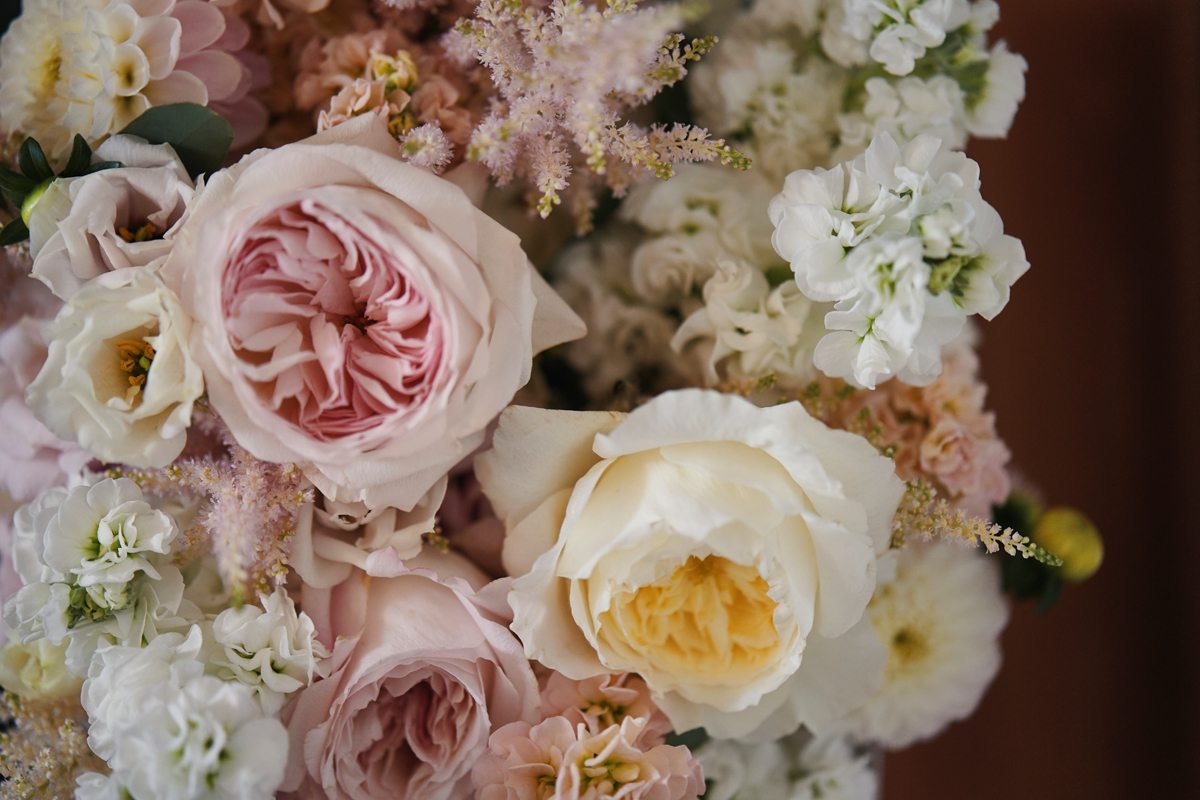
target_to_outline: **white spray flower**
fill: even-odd
[[[844,736],[814,737],[806,731],[801,731],[771,743],[749,743],[741,741],[713,739],[704,743],[696,752],[710,786],[704,800],[857,800],[873,800],[877,797],[878,781],[867,756],[856,751]]]

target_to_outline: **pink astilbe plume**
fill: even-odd
[[[192,439],[204,439],[207,446],[199,448],[217,451],[194,456],[186,453],[172,465],[160,470],[113,470],[137,482],[147,493],[199,505],[191,526],[184,531],[180,559],[186,561],[210,551],[215,558],[224,586],[235,603],[251,600],[259,594],[267,594],[286,579],[291,540],[301,514],[313,501],[313,492],[297,466],[260,461],[237,445],[226,429],[214,418],[200,416],[193,421]]]
[[[683,126],[646,128],[624,119],[630,110],[642,105],[686,75],[688,63],[698,60],[712,45],[715,39],[686,40],[673,32],[687,20],[683,5],[658,5],[640,9],[634,0],[608,0],[601,8],[578,0],[552,0],[548,6],[520,0],[480,0],[475,17],[458,23],[447,47],[476,59],[490,70],[498,95],[491,111],[473,131],[467,157],[482,163],[501,184],[520,177],[531,186],[537,211],[546,218],[568,192],[588,196],[570,198],[583,230],[587,228],[596,175],[619,196],[634,179],[647,174],[670,178],[673,164],[685,161],[716,161],[744,168],[748,160],[702,129]]]

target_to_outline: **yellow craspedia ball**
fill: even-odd
[[[1066,507],[1058,507],[1047,510],[1036,523],[1032,536],[1035,542],[1063,560],[1061,571],[1062,577],[1069,581],[1080,582],[1092,576],[1099,568],[1103,560],[1104,547],[1101,535],[1093,523],[1079,511]]]

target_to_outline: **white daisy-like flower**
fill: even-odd
[[[157,797],[183,800],[234,797],[252,800],[271,798],[282,781],[288,748],[287,732],[278,720],[266,714],[254,699],[252,688],[236,681],[223,681],[206,673],[201,654],[204,644],[200,628],[194,625],[186,635],[167,632],[143,647],[106,647],[97,653],[82,691],[82,703],[89,716],[89,747],[109,764],[115,780],[135,797]]]
[[[993,319],[1008,302],[1011,285],[1029,268],[1021,242],[1004,234],[1000,217],[981,197],[978,165],[933,136],[920,136],[902,148],[887,132],[878,135],[862,156],[828,170],[801,170],[788,175],[782,193],[771,202],[769,213],[775,228],[773,246],[791,265],[799,288],[812,300],[838,304],[825,320],[829,333],[817,347],[816,364],[822,371],[868,389],[895,375],[913,385],[927,385],[941,372],[940,348],[957,334],[969,314]]]
[[[310,684],[317,670],[318,661],[330,655],[317,639],[313,622],[306,614],[297,612],[291,599],[283,589],[277,588],[271,595],[261,598],[262,607],[247,605],[222,611],[212,622],[213,637],[222,649],[222,655],[214,664],[254,690],[267,713],[276,713],[283,705],[287,695]]]
[[[895,581],[879,588],[867,611],[877,636],[889,651],[882,690],[847,720],[844,727],[853,736],[891,748],[901,748],[936,734],[949,723],[971,715],[1000,666],[999,636],[1007,621],[1008,612],[995,563],[975,551],[951,542],[912,543],[899,552]]]
[[[846,737],[835,735],[815,738],[806,731],[802,730],[779,740],[767,743],[751,743],[735,740],[710,739],[696,750],[696,756],[703,766],[705,778],[710,786],[704,800],[874,800],[878,791],[878,780],[867,755],[856,751]]]

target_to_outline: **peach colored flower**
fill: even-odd
[[[701,767],[686,747],[659,745],[648,747],[638,744],[645,721],[632,716],[599,732],[591,732],[585,723],[573,724],[568,718],[557,715],[534,726],[522,721],[507,725],[492,734],[487,753],[476,765],[471,776],[480,800],[595,800],[612,797],[628,800],[690,800],[701,796],[705,788]]]
[[[662,744],[672,727],[665,715],[652,700],[649,688],[641,678],[630,673],[598,676],[576,681],[555,672],[551,672],[542,691],[544,717],[563,716],[575,725],[582,723],[593,733],[598,733],[629,718],[643,719],[644,725],[639,737],[639,743],[645,745]]]

